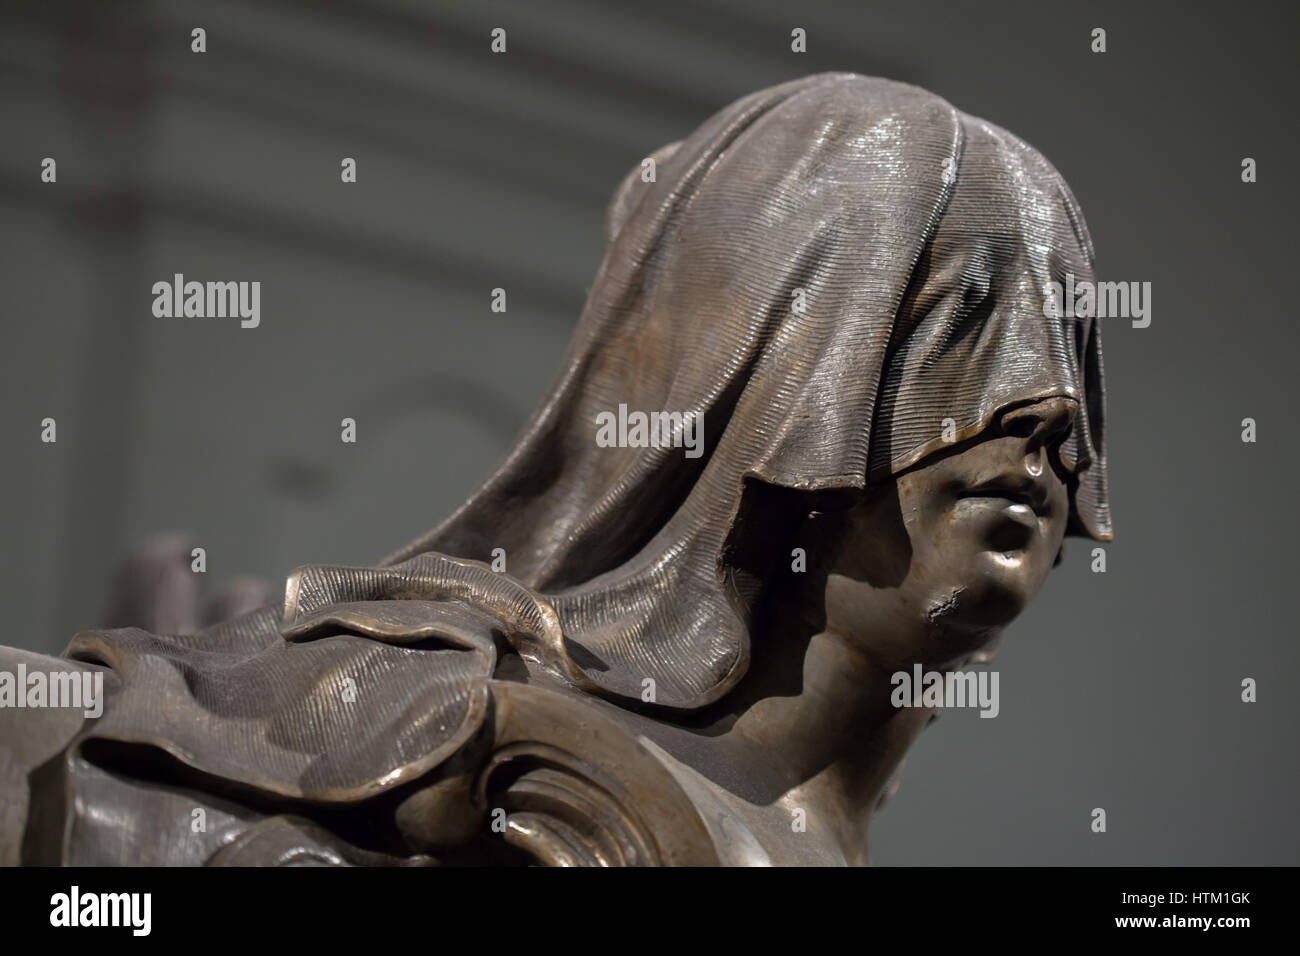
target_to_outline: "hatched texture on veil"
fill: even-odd
[[[483,560],[504,548],[512,576],[545,596],[560,617],[567,657],[599,691],[635,699],[651,677],[659,705],[690,709],[718,699],[743,675],[749,658],[749,617],[756,591],[738,580],[725,557],[750,481],[803,491],[856,489],[906,468],[945,445],[944,421],[951,418],[959,441],[977,434],[1011,405],[1053,396],[1072,396],[1082,408],[1062,455],[1073,474],[1071,533],[1110,537],[1103,437],[1104,398],[1099,331],[1091,321],[1047,318],[1043,301],[1049,282],[1093,278],[1093,251],[1078,205],[1060,175],[1039,153],[1012,135],[912,86],[848,74],[822,74],[754,94],[723,110],[686,139],[656,152],[656,180],[645,183],[638,166],[617,191],[607,219],[607,251],[557,382],[498,471],[453,517],[388,559],[398,563],[427,550]],[[625,404],[631,410],[702,414],[705,454],[692,461],[678,448],[600,448],[594,440],[597,416]]]
[[[648,678],[662,707],[690,710],[719,699],[743,676],[751,656],[750,629],[763,575],[735,566],[739,532],[761,541],[768,561],[789,560],[774,519],[752,504],[766,485],[794,501],[804,492],[857,492],[923,460],[944,445],[945,420],[952,419],[958,440],[977,435],[1009,406],[1055,395],[1077,399],[1081,409],[1062,454],[1072,474],[1071,533],[1109,539],[1101,346],[1096,323],[1044,315],[1047,283],[1093,278],[1092,244],[1073,195],[1049,162],[1017,138],[913,86],[846,74],[824,74],[762,91],[725,108],[686,139],[657,151],[655,181],[643,182],[639,163],[609,204],[606,252],[558,380],[499,469],[456,514],[375,568],[307,567],[290,576],[285,603],[189,636],[160,636],[133,629],[82,634],[68,654],[113,670],[112,699],[83,739],[155,747],[200,774],[312,805],[363,800],[424,774],[465,745],[484,725],[501,641],[584,690],[638,701]],[[645,412],[691,412],[702,416],[703,455],[688,459],[681,448],[606,448],[596,444],[597,415],[622,406]],[[72,754],[73,792],[106,785],[100,769]],[[93,826],[94,801],[80,800],[81,825]],[[490,569],[496,548],[505,551],[507,572]]]

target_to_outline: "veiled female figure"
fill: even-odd
[[[103,669],[109,693],[103,716],[83,722],[28,712],[10,781],[9,845],[24,861],[83,863],[867,863],[867,823],[932,709],[893,706],[891,675],[918,665],[941,672],[985,659],[1002,630],[1039,590],[1068,533],[1109,540],[1100,333],[1090,320],[1060,317],[1044,306],[1050,283],[1093,278],[1093,249],[1076,201],[1054,167],[1021,140],[913,86],[848,74],[819,74],[738,100],[626,178],[609,206],[606,253],[558,380],[499,469],[455,515],[374,568],[305,567],[290,575],[283,603],[191,635],[160,636],[133,629],[81,633],[53,666]],[[597,442],[600,422],[634,413],[679,413],[667,431]]]

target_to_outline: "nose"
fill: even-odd
[[[1072,398],[1057,396],[1014,408],[1003,414],[1000,425],[1004,434],[1025,439],[1025,467],[1030,474],[1036,477],[1042,473],[1045,466],[1045,451],[1067,434],[1073,423],[1079,404]]]

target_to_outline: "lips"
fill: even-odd
[[[971,498],[1005,502],[1009,511],[1016,511],[1010,506],[1019,505],[1024,506],[1036,516],[1045,516],[1048,510],[1048,491],[1043,485],[1027,476],[1013,475],[1015,476],[1002,476],[992,481],[975,486],[958,494],[959,499]]]
[[[1007,555],[1023,552],[1040,532],[1039,521],[1049,513],[1047,489],[1026,476],[1006,475],[974,486],[957,494],[959,509],[972,515],[979,514],[988,516],[983,533],[990,550]]]
[[[963,520],[976,522],[973,529],[988,550],[1007,556],[1019,554],[1028,549],[1040,533],[1039,517],[1027,503],[1010,499],[1002,495],[981,494],[962,495],[956,504],[954,514]]]

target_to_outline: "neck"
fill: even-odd
[[[718,743],[770,771],[768,794],[791,809],[804,809],[809,831],[817,830],[838,844],[850,862],[866,862],[867,824],[907,749],[929,718],[929,712],[920,708],[896,709],[890,704],[892,670],[886,670],[838,632],[826,628],[812,635],[802,650],[802,662],[784,673],[801,675],[797,689],[775,690],[758,674],[747,700],[741,701],[733,723]],[[774,655],[767,655],[772,668],[781,668]]]

